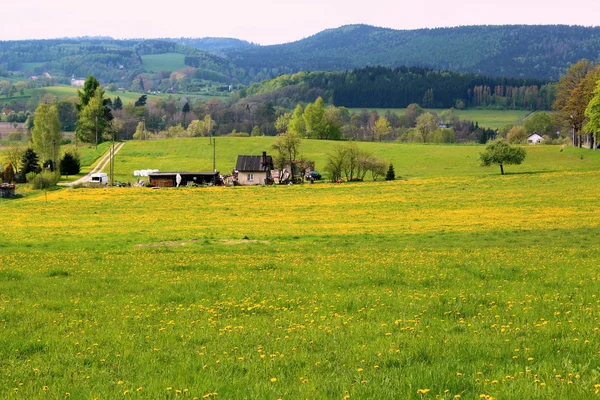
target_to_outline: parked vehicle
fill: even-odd
[[[315,171],[309,171],[311,172],[307,173],[307,178],[312,178],[314,180],[321,180],[322,178],[321,174]]]
[[[108,178],[106,173],[95,173],[90,175],[89,183],[100,184],[108,184]]]

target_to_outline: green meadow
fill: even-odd
[[[531,113],[530,111],[522,110],[504,110],[482,109],[473,109],[459,110],[455,109],[455,114],[461,119],[470,120],[474,122],[478,122],[481,127],[496,129],[510,124],[513,125],[520,125]],[[388,110],[388,109],[374,108],[368,108],[369,111],[376,111],[381,115],[385,114]],[[392,112],[400,115],[404,115],[406,109],[402,108],[403,109],[389,109]],[[438,115],[445,109],[426,109],[427,112],[431,112]],[[350,109],[355,112],[359,112],[363,109]]]
[[[184,54],[174,53],[165,53],[163,54],[150,54],[142,56],[142,62],[143,66],[147,71],[156,73],[162,71],[170,71],[172,72],[178,70],[183,69],[187,67],[184,62],[185,56]]]
[[[0,398],[31,399],[59,398],[230,399],[595,399],[600,390],[600,300],[598,291],[600,255],[600,218],[594,205],[600,195],[600,152],[551,146],[529,147],[524,165],[507,167],[508,175],[501,176],[497,168],[480,168],[476,159],[483,146],[443,146],[361,142],[375,154],[394,162],[399,181],[257,187],[65,189],[0,201],[0,224],[4,227],[0,242]],[[212,168],[212,153],[207,138],[125,143],[116,160],[118,177],[140,168],[199,170]],[[237,154],[257,154],[271,145],[269,138],[217,138],[217,166],[223,170],[232,169]],[[333,142],[304,141],[301,151],[320,168]]]
[[[378,157],[393,163],[397,176],[405,178],[468,175],[478,176],[500,172],[494,168],[486,169],[479,167],[479,155],[485,147],[480,145],[444,145],[420,144],[364,142],[357,142],[358,146],[367,150]],[[158,169],[163,172],[182,171],[211,171],[213,164],[213,147],[209,143],[209,138],[177,139],[141,141],[128,141],[115,160],[116,179],[125,181],[133,179],[133,171],[143,169]],[[532,173],[570,171],[585,171],[596,167],[599,158],[598,154],[568,147],[552,146],[527,146],[528,157],[526,162],[519,166],[506,166],[507,173]],[[250,137],[246,138],[224,137],[216,137],[216,167],[223,174],[230,174],[235,167],[237,155],[260,155],[264,151],[272,153],[273,137]],[[327,161],[327,155],[334,147],[344,143],[333,141],[304,140],[300,148],[301,155],[306,159],[315,161],[315,169],[322,173]]]

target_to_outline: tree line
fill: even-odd
[[[437,71],[425,68],[415,67],[388,68],[384,67],[368,67],[351,71],[335,72],[302,72],[291,75],[283,75],[268,81],[253,85],[240,91],[240,97],[250,97],[286,106],[292,103],[313,101],[318,97],[323,97],[331,104],[353,108],[369,107],[374,108],[404,108],[411,104],[417,104],[426,108],[454,108],[485,107],[503,109],[549,110],[554,100],[554,89],[552,84],[542,80],[532,79],[515,79],[481,76],[472,74],[447,71]]]

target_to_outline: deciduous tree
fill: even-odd
[[[290,171],[292,182],[294,179],[294,161],[297,160],[299,154],[301,142],[301,138],[299,134],[289,130],[287,133],[277,136],[272,147],[278,154],[274,157],[277,159],[283,160],[290,165]],[[282,164],[278,167],[282,169]]]
[[[500,166],[501,174],[504,175],[504,170],[503,166],[512,164],[515,165],[521,164],[524,160],[526,156],[526,152],[524,148],[509,145],[504,139],[497,139],[497,140],[488,144],[484,152],[480,154],[481,166],[489,166],[493,164],[496,164]]]
[[[57,105],[41,104],[36,109],[34,120],[34,127],[32,131],[32,144],[33,148],[40,157],[43,162],[50,161],[55,165],[57,164],[61,140],[59,115]]]

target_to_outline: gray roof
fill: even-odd
[[[267,155],[266,158],[266,165],[263,165],[263,156],[257,156],[239,155],[237,161],[236,166],[236,170],[242,172],[256,172],[269,171],[273,169],[273,164],[272,157]]]

